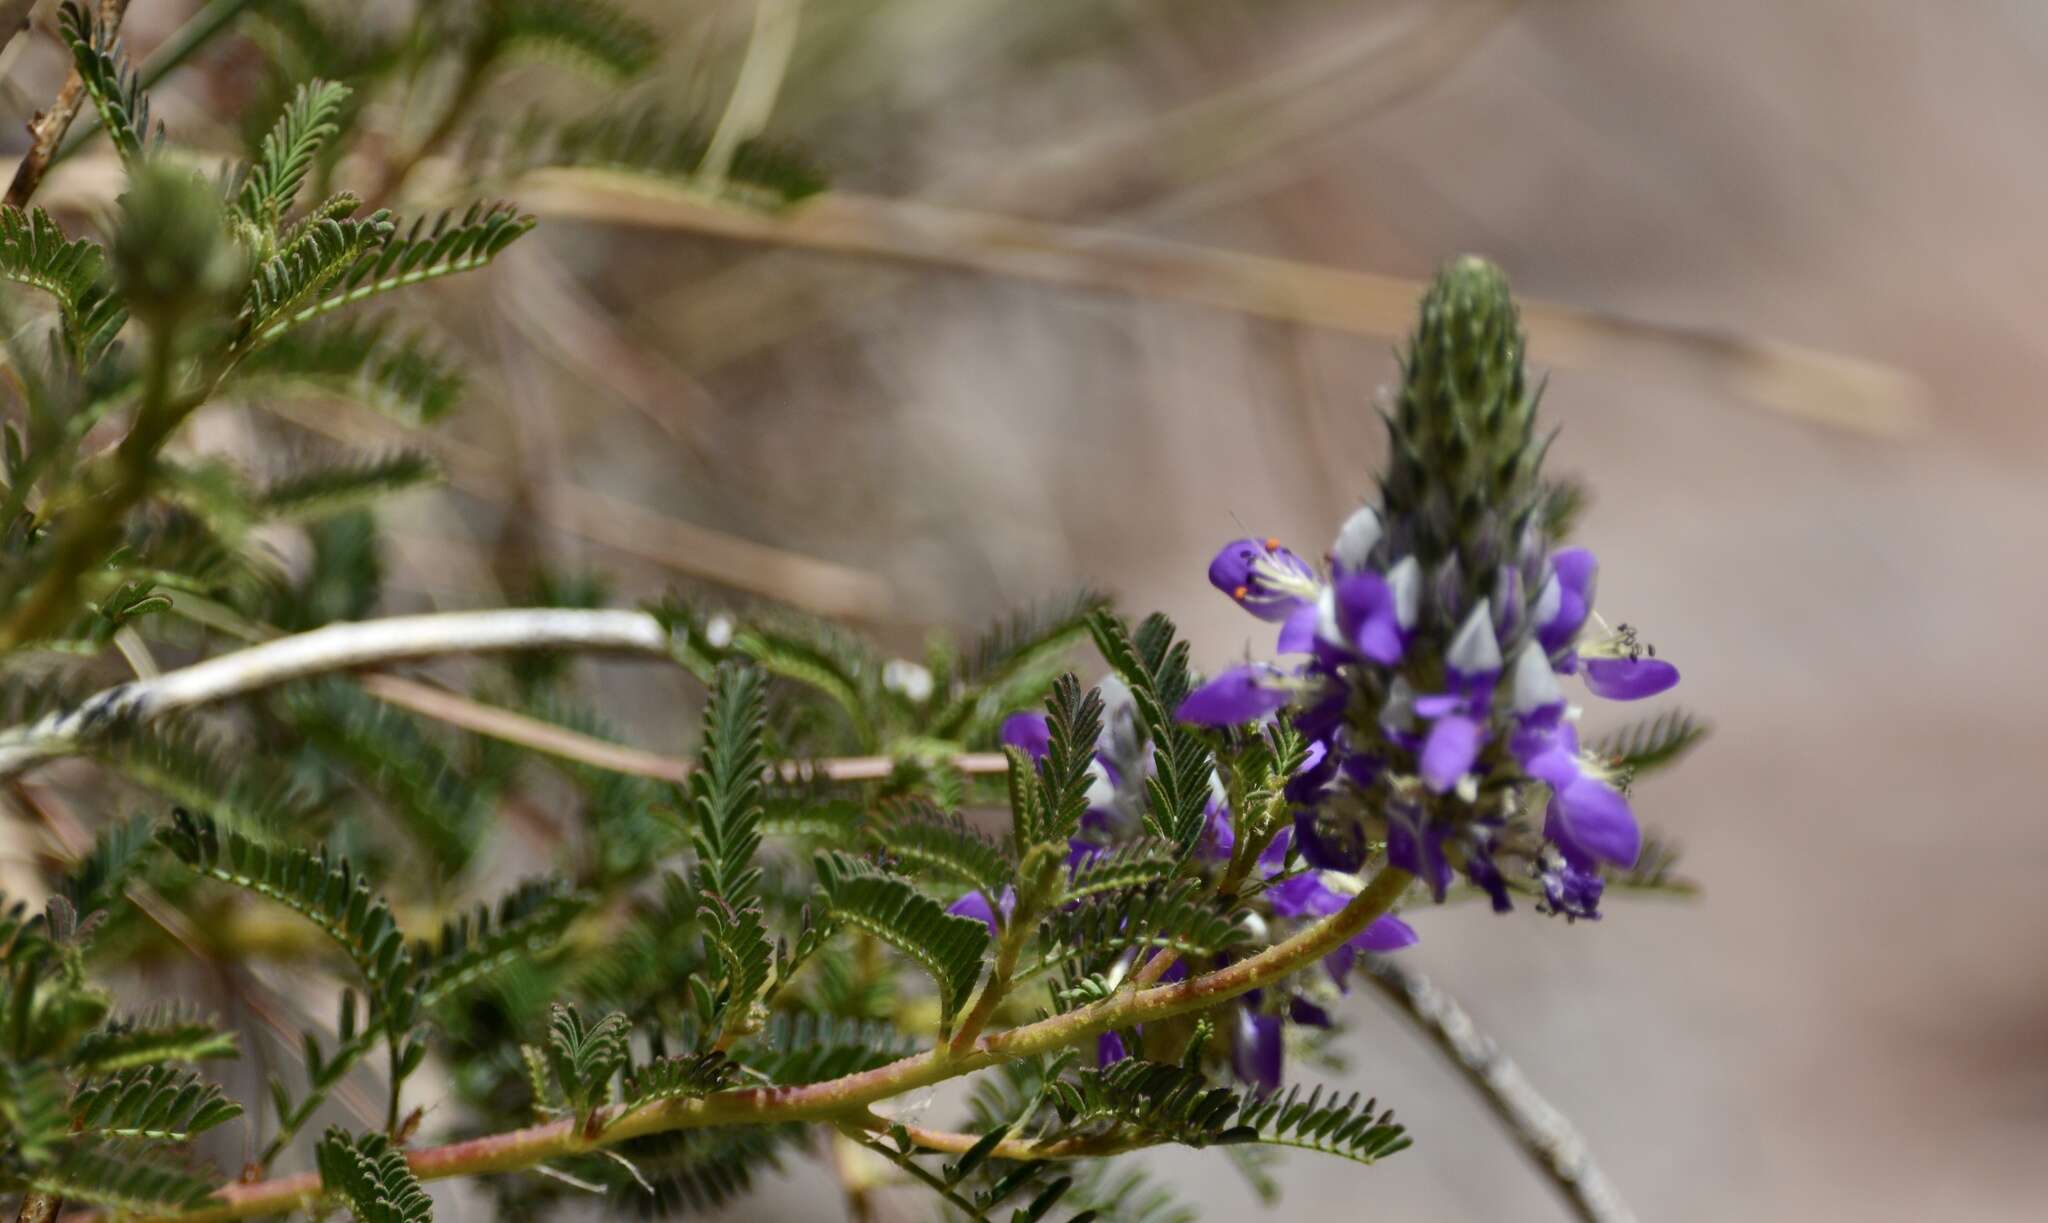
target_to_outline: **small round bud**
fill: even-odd
[[[112,267],[129,312],[149,326],[159,328],[181,321],[206,321],[230,312],[248,278],[246,257],[231,237],[225,205],[210,185],[186,170],[158,160],[138,166],[121,201],[121,215],[112,246]]]

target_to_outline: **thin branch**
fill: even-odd
[[[406,1153],[413,1172],[423,1180],[521,1170],[552,1160],[654,1133],[713,1126],[813,1122],[855,1122],[875,1102],[1009,1061],[1071,1046],[1106,1031],[1213,1007],[1310,966],[1390,910],[1414,879],[1407,872],[1386,866],[1337,913],[1252,956],[1206,974],[1132,993],[1116,995],[1075,1011],[981,1038],[972,1050],[956,1054],[943,1046],[875,1069],[812,1085],[730,1090],[699,1098],[662,1100],[624,1112],[600,1108],[587,1120],[573,1118]],[[289,1211],[309,1204],[320,1194],[319,1176],[311,1173],[264,1182],[223,1186],[213,1204],[176,1216],[179,1223],[211,1223]]]
[[[154,679],[140,680],[101,691],[71,709],[54,711],[35,722],[0,732],[0,777],[11,776],[39,762],[68,753],[95,734],[127,719],[144,721],[242,695],[296,679],[334,671],[440,655],[555,647],[618,650],[666,657],[670,638],[658,620],[648,613],[623,610],[543,609],[501,609],[397,617],[358,623],[340,623],[216,657]]]
[[[1520,1069],[1480,1030],[1460,1005],[1425,976],[1386,957],[1367,956],[1370,979],[1401,1013],[1423,1030],[1482,1097],[1527,1154],[1549,1178],[1564,1200],[1583,1223],[1634,1223],[1636,1217],[1594,1161],[1584,1139],[1572,1122],[1539,1094]]]
[[[836,191],[780,213],[750,212],[717,205],[690,191],[612,170],[548,168],[522,179],[520,201],[539,215],[634,225],[827,252],[973,270],[1031,281],[1187,302],[1357,335],[1399,339],[1412,324],[1414,303],[1427,287],[1424,281],[1334,268],[1126,233],[1047,223],[1014,216]],[[1893,367],[1775,341],[1654,323],[1543,302],[1525,302],[1521,308],[1533,355],[1568,368],[1607,367],[1652,351],[1696,367],[1735,394],[1774,411],[1854,431],[1884,436],[1911,435],[1927,424],[1923,387]]]
[[[360,676],[359,685],[379,700],[470,731],[610,771],[674,782],[685,780],[695,766],[689,761],[614,743],[506,709],[491,706],[421,682],[385,673]],[[787,781],[818,775],[837,783],[884,778],[897,766],[894,759],[883,755],[788,762],[779,770]],[[1000,753],[959,753],[950,760],[952,766],[968,774],[1000,773],[1007,770],[1007,757]]]
[[[50,107],[36,116],[29,125],[30,146],[19,163],[5,197],[5,204],[18,208],[26,206],[50,166],[60,144],[87,97],[84,83],[74,63]],[[101,0],[98,9],[99,19],[110,27],[117,27],[125,15],[130,0]]]

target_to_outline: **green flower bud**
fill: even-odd
[[[121,202],[121,217],[113,244],[113,269],[129,312],[151,328],[162,329],[181,323],[210,321],[232,310],[246,282],[249,268],[243,252],[231,237],[226,207],[212,187],[189,171],[158,160],[139,165]]]
[[[1490,592],[1497,566],[1517,555],[1514,545],[1541,500],[1540,465],[1546,441],[1534,433],[1539,388],[1530,386],[1524,371],[1525,339],[1504,273],[1484,259],[1465,255],[1443,267],[1422,303],[1419,321],[1404,361],[1404,376],[1393,412],[1386,417],[1390,444],[1389,468],[1382,482],[1384,513],[1396,555],[1414,555],[1428,572],[1451,575],[1457,590],[1436,590],[1439,616],[1454,624],[1477,599]]]

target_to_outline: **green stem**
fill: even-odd
[[[1406,871],[1386,866],[1337,913],[1248,958],[1201,976],[1109,998],[1081,1009],[979,1039],[971,1050],[956,1055],[944,1046],[876,1069],[817,1084],[731,1090],[700,1098],[663,1100],[621,1113],[600,1109],[591,1125],[568,1119],[407,1153],[414,1174],[424,1179],[513,1171],[653,1133],[723,1125],[771,1124],[795,1121],[854,1122],[875,1102],[1015,1059],[1061,1049],[1106,1031],[1208,1008],[1306,968],[1349,940],[1391,909],[1413,879]],[[182,1223],[210,1223],[283,1212],[310,1204],[321,1192],[316,1173],[263,1182],[225,1186],[214,1204],[174,1217]]]

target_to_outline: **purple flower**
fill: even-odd
[[[1210,583],[1259,618],[1270,621],[1285,621],[1305,605],[1312,605],[1321,584],[1312,566],[1274,539],[1243,538],[1226,544],[1213,559],[1208,572]]]
[[[1317,630],[1322,639],[1384,666],[1393,666],[1401,660],[1405,647],[1402,624],[1394,590],[1382,576],[1366,570],[1343,578],[1322,592],[1317,610]]]
[[[1000,933],[997,909],[991,908],[987,895],[976,889],[963,895],[947,908],[946,912],[953,915],[972,918],[984,922],[993,934]],[[1000,896],[998,907],[1003,918],[1007,919],[1015,907],[1016,899],[1014,888],[1006,887]]]
[[[1198,725],[1227,726],[1257,720],[1285,706],[1291,698],[1293,686],[1289,678],[1276,668],[1266,664],[1247,664],[1227,669],[1190,694],[1175,712],[1181,721]]]
[[[998,737],[1001,744],[1021,750],[1033,761],[1043,760],[1049,752],[1050,740],[1049,722],[1046,714],[1021,710],[1006,717],[1000,727]]]
[[[1124,1042],[1119,1034],[1112,1030],[1100,1034],[1097,1039],[1096,1054],[1096,1061],[1098,1069],[1126,1059],[1129,1055]]]
[[[1641,699],[1659,694],[1676,685],[1680,677],[1676,668],[1668,662],[1652,657],[1589,657],[1584,660],[1584,679],[1589,690],[1606,699],[1627,701]]]
[[[1604,884],[1597,870],[1588,864],[1574,864],[1568,856],[1553,868],[1545,870],[1540,877],[1545,899],[1544,906],[1551,912],[1564,915],[1568,920],[1586,919],[1598,920],[1597,906],[1604,889]]]
[[[1548,784],[1554,794],[1546,816],[1545,835],[1569,855],[1589,864],[1597,860],[1624,867],[1633,866],[1641,851],[1641,833],[1626,798],[1611,785],[1603,770],[1580,754],[1575,729],[1568,722],[1551,731],[1519,740],[1517,748],[1529,775]]]
[[[1598,569],[1597,559],[1591,551],[1583,548],[1566,548],[1553,553],[1550,559],[1551,573],[1540,590],[1533,614],[1539,640],[1546,650],[1554,654],[1570,645],[1585,622],[1591,610]]]
[[[1251,1087],[1260,1095],[1270,1094],[1279,1088],[1284,1054],[1282,1024],[1279,1017],[1255,1012],[1248,1005],[1240,1007],[1232,1054],[1233,1071],[1238,1079]]]

